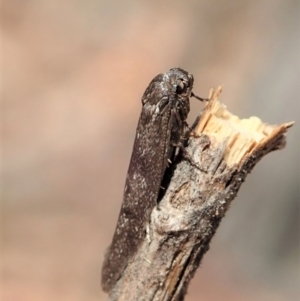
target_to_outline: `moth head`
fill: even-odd
[[[180,68],[174,68],[169,71],[169,77],[171,80],[173,87],[175,93],[179,95],[186,96],[190,97],[191,95],[194,80],[193,75],[184,70]]]

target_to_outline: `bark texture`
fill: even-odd
[[[282,148],[285,144],[285,132],[293,123],[272,126],[263,123],[256,117],[242,120],[228,112],[225,107],[217,100],[222,88],[211,92],[211,98],[194,129],[195,134],[190,137],[186,150],[192,161],[183,155],[173,165],[171,181],[162,200],[152,211],[151,219],[148,225],[146,238],[133,259],[127,266],[122,276],[109,294],[109,300],[144,301],[157,300],[172,301],[183,300],[189,283],[209,247],[210,242],[220,223],[245,178],[260,159],[269,152]]]

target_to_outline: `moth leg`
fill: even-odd
[[[190,127],[186,121],[184,121],[184,122],[186,129],[184,134],[184,138],[182,139],[186,140],[190,137],[188,136],[196,137],[194,138],[198,138],[201,136],[194,131],[195,127],[198,123],[198,122],[200,119],[200,117],[197,117],[196,120],[191,127]]]
[[[203,98],[196,95],[192,92],[191,95],[191,97],[193,97],[203,102],[205,101],[209,101],[211,99],[209,98]]]
[[[203,172],[207,173],[207,170],[203,169],[192,157],[187,151],[183,143],[181,142],[180,142],[175,145],[172,146],[179,148],[181,150],[183,158],[187,160],[193,166]]]
[[[198,123],[200,119],[202,114],[200,114],[196,119],[194,122],[191,127],[188,125],[186,121],[185,120],[185,125],[188,129],[187,134],[188,136],[192,136],[196,138],[198,138],[200,137],[194,130]],[[191,97],[193,97],[203,102],[212,100],[210,99],[212,98],[203,98],[196,95],[192,92],[191,95]]]
[[[207,170],[202,168],[199,164],[200,163],[195,162],[195,161],[192,157],[187,151],[186,149],[182,147],[182,154],[183,158],[187,160],[191,165],[203,172],[207,173]]]

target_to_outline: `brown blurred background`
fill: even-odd
[[[179,66],[191,72],[195,78],[194,93],[206,97],[210,88],[225,84],[221,98],[234,113],[244,117],[255,115],[270,123],[280,123],[294,120],[299,122],[299,49],[299,1],[288,0],[220,1],[134,1],[68,0],[7,0],[2,3],[1,26],[3,53],[1,66],[3,106],[2,129],[3,179],[1,280],[3,301],[58,301],[106,300],[100,288],[100,272],[104,253],[111,240],[122,199],[124,183],[141,106],[141,97],[149,82],[157,74]],[[247,179],[215,237],[211,247],[190,286],[186,301],[205,300],[297,300],[299,287],[299,132],[297,123],[288,134],[287,147],[264,158]],[[202,104],[192,99],[189,123],[193,120],[202,108]]]

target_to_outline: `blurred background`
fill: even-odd
[[[295,120],[296,124],[288,133],[286,148],[265,157],[248,177],[225,218],[188,290],[187,301],[206,300],[266,300],[277,301],[298,299],[299,289],[299,118],[300,83],[299,78],[299,0],[208,1],[134,1],[68,0],[7,0],[2,3],[1,13],[2,59],[1,66],[2,112],[2,190],[1,301],[57,301],[105,300],[106,296],[100,289],[100,272],[104,253],[112,238],[122,200],[123,189],[141,106],[141,96],[154,76],[173,67],[183,67],[195,76],[194,93],[206,98],[210,88],[224,84],[221,99],[231,111],[242,117],[257,116],[266,122],[276,124]],[[203,105],[192,98],[189,122],[193,122]]]

